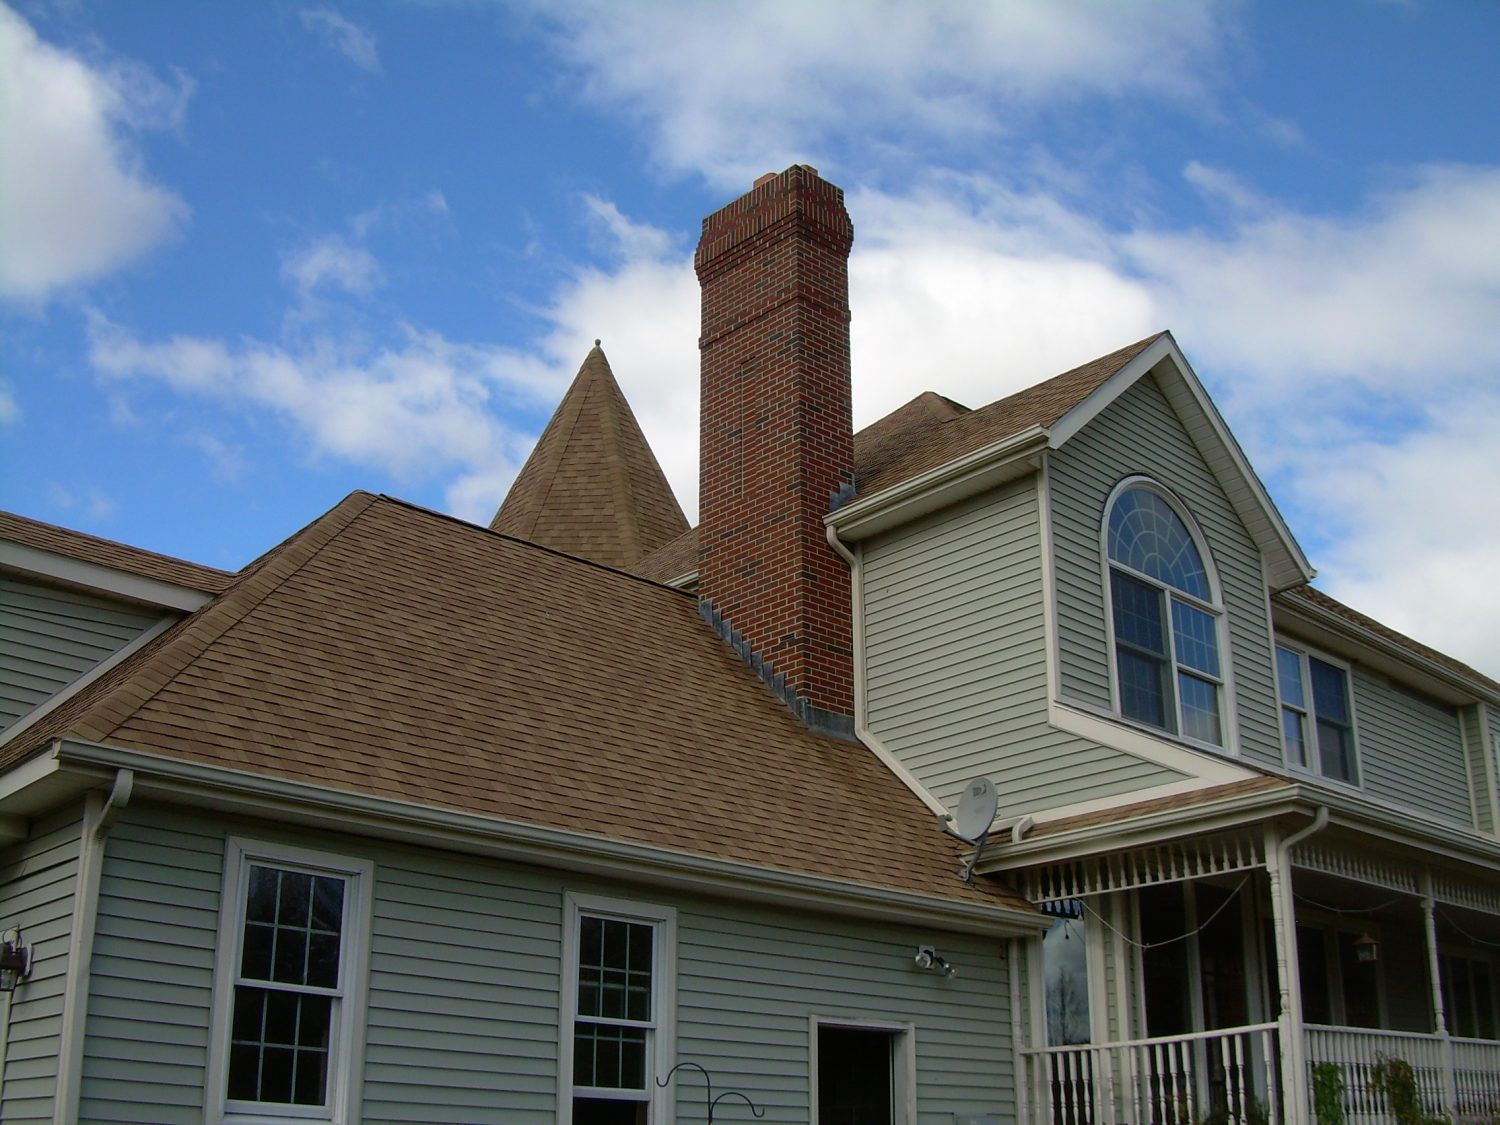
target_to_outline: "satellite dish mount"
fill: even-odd
[[[973,872],[983,852],[989,831],[996,814],[998,803],[997,791],[992,781],[985,775],[967,781],[960,797],[957,815],[949,831],[959,838],[977,847],[962,872],[962,879],[966,884],[973,885]]]

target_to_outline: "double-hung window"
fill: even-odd
[[[1118,490],[1109,507],[1105,534],[1108,559],[1117,707],[1122,716],[1193,741],[1216,746],[1224,745],[1223,676],[1219,638],[1221,614],[1202,550],[1177,506],[1154,486],[1136,481]]]
[[[280,1119],[337,1123],[356,1121],[355,1093],[361,1038],[358,1027],[362,1006],[367,897],[372,868],[364,862],[236,839],[229,841],[221,913],[211,1080],[212,1120],[227,1121]]]
[[[1314,772],[1352,785],[1358,783],[1353,720],[1347,671],[1342,667],[1302,650],[1278,643],[1276,651],[1278,688],[1280,696],[1282,734],[1287,763],[1292,768]]]
[[[675,914],[669,909],[603,899],[567,897],[563,1046],[562,1121],[574,1125],[646,1125],[664,1119],[667,1094],[655,1081],[671,1067]]]

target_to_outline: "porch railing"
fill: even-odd
[[[1455,1038],[1451,1040],[1454,1059],[1455,1099],[1455,1113],[1468,1115],[1483,1115],[1500,1114],[1500,1042],[1481,1040]]]
[[[1355,1121],[1385,1121],[1384,1099],[1373,1088],[1373,1076],[1382,1059],[1401,1058],[1412,1066],[1423,1105],[1435,1113],[1445,1104],[1446,1065],[1442,1041],[1434,1035],[1345,1027],[1306,1025],[1307,1056],[1310,1066],[1331,1063],[1341,1068],[1345,1087],[1344,1111]]]
[[[1308,1063],[1335,1063],[1342,1069],[1345,1086],[1345,1109],[1352,1121],[1385,1122],[1387,1118],[1382,1098],[1373,1088],[1372,1078],[1382,1059],[1399,1058],[1411,1064],[1424,1108],[1430,1113],[1452,1112],[1462,1115],[1500,1114],[1500,1042],[1440,1037],[1436,1035],[1356,1028],[1310,1025],[1306,1026]]]
[[[1109,1043],[1022,1049],[1028,1121],[1054,1125],[1193,1125],[1207,1118],[1229,1125],[1247,1125],[1266,1120],[1279,1121],[1277,1024],[1268,1023],[1225,1030]]]

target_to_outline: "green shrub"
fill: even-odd
[[[1333,1063],[1320,1063],[1313,1066],[1312,1075],[1315,1116],[1318,1125],[1346,1125],[1347,1119],[1343,1106],[1343,1101],[1346,1088],[1342,1067]]]

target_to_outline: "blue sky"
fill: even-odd
[[[14,0],[0,15],[0,507],[214,565],[236,568],[360,487],[486,522],[593,339],[598,336],[686,508],[696,499],[696,287],[689,262],[701,216],[747,189],[755,175],[805,160],[846,190],[857,233],[851,269],[857,422],[867,422],[927,388],[976,406],[1161,328],[1173,329],[1335,597],[1500,676],[1500,67],[1500,5],[1478,1],[1282,3],[657,2],[105,3],[100,0]]]

